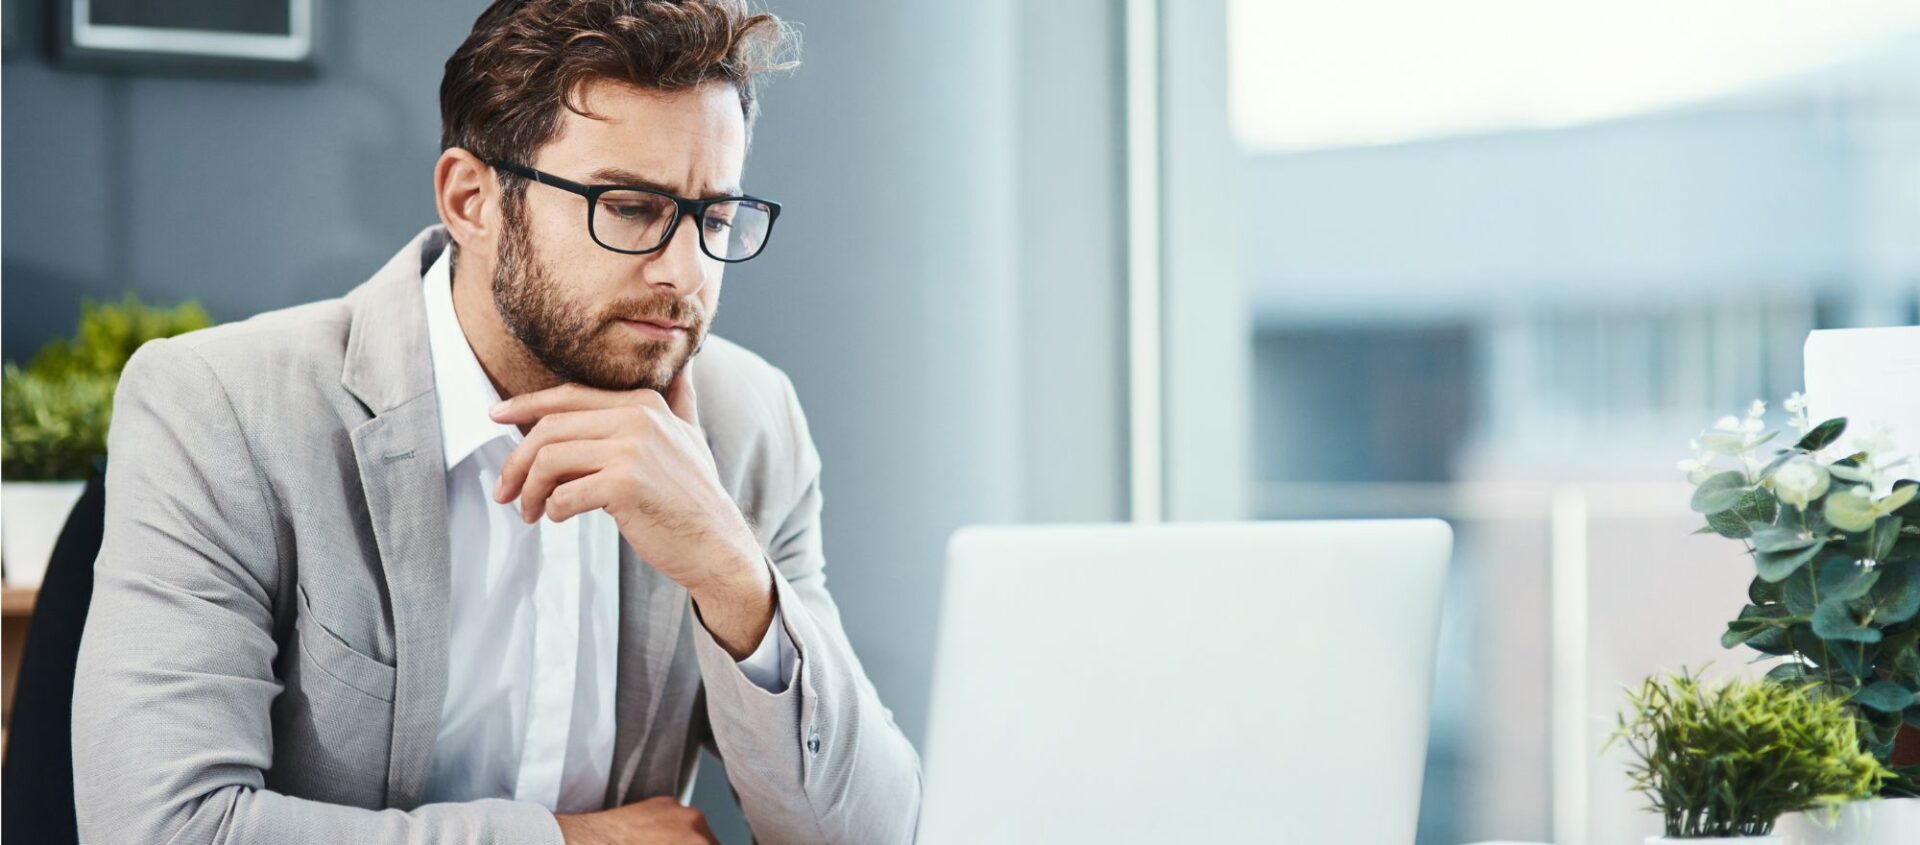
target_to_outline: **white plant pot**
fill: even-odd
[[[1784,837],[1785,845],[1913,845],[1920,842],[1920,799],[1903,798],[1899,799],[1875,799],[1849,803],[1839,808],[1837,819],[1829,826],[1822,826],[1823,814],[1794,813],[1781,816],[1776,828]]]
[[[68,516],[84,491],[85,481],[55,481],[51,482],[0,482],[0,569],[7,587],[37,588],[42,582],[55,544]]]
[[[1646,845],[1782,845],[1782,838],[1777,835],[1732,837],[1696,838],[1679,838],[1656,835],[1647,837],[1644,841]]]

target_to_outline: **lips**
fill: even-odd
[[[690,335],[690,328],[676,323],[628,319],[623,318],[621,322],[643,336],[658,340],[671,340]]]

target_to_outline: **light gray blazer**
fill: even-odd
[[[449,560],[444,462],[424,316],[422,273],[448,241],[437,226],[423,232],[350,294],[143,346],[127,365],[118,389],[109,441],[105,532],[74,692],[73,748],[79,829],[84,843],[337,843],[558,845],[558,826],[542,806],[502,799],[424,805],[420,803],[448,680]],[[702,745],[718,752],[759,842],[889,843],[910,840],[920,801],[919,761],[863,673],[824,582],[818,457],[790,382],[781,371],[739,346],[712,336],[694,362],[701,416],[723,483],[749,518],[776,571],[777,602],[799,657],[798,677],[778,696],[754,686],[695,619],[686,591],[622,548],[616,738],[606,806],[666,795],[688,797]]]

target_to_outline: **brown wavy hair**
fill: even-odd
[[[684,91],[710,81],[725,81],[736,87],[750,138],[758,107],[758,77],[797,65],[798,37],[793,28],[772,14],[752,11],[745,0],[495,0],[477,19],[470,34],[447,61],[441,85],[442,149],[461,147],[484,159],[526,161],[559,131],[561,107],[594,118],[577,99],[585,82],[606,79],[664,91]],[[524,181],[510,180],[508,188],[524,190]]]

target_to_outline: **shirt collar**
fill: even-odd
[[[501,436],[517,443],[522,437],[517,427],[494,422],[487,414],[500,397],[477,359],[459,323],[452,301],[450,257],[453,247],[449,244],[423,275],[426,318],[446,467],[450,471],[481,447]]]

